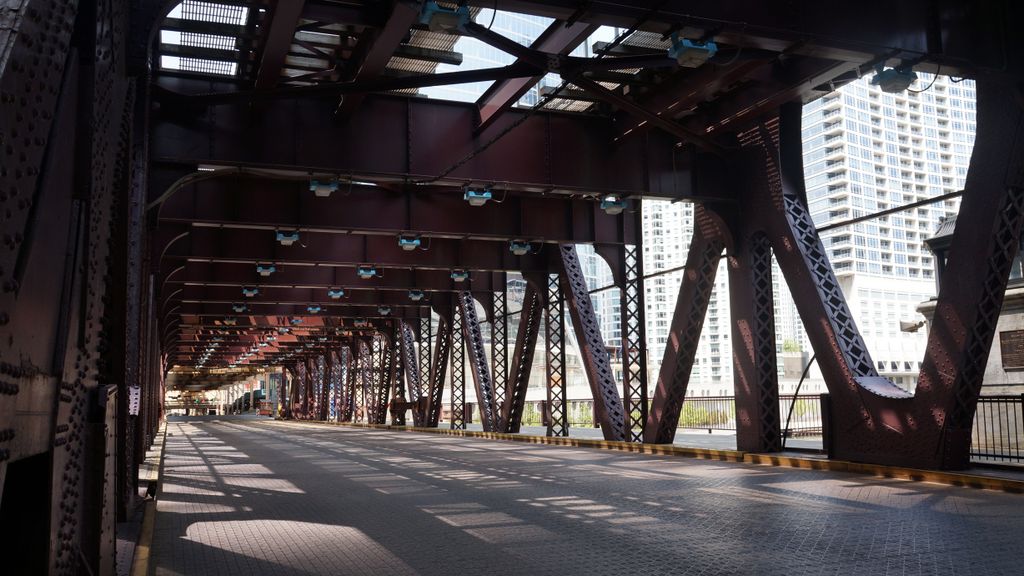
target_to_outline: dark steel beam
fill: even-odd
[[[256,90],[265,90],[273,88],[279,81],[284,64],[304,8],[305,0],[280,0],[271,5],[271,10],[269,16],[269,25],[265,20],[263,26],[267,28],[264,32],[262,55],[254,86]]]
[[[316,197],[309,189],[309,181],[282,180],[247,176],[225,176],[198,181],[180,188],[161,203],[158,216],[161,221],[257,228],[301,229],[395,235],[412,232],[431,237],[538,240],[554,243],[618,242],[618,221],[625,217],[605,214],[596,198],[592,200],[557,197],[523,196],[495,190],[496,200],[479,207],[470,206],[462,197],[461,190],[418,187],[411,191],[393,191],[377,187],[338,183],[339,190],[326,198]]]
[[[273,231],[203,228],[192,228],[177,240],[170,243],[162,253],[160,266],[177,267],[174,263],[189,259],[213,262],[249,262],[255,267],[256,263],[276,262],[288,265],[312,265],[325,266],[369,264],[384,268],[404,268],[446,270],[462,269],[494,272],[546,269],[548,258],[543,249],[535,254],[516,256],[511,253],[508,245],[492,241],[469,240],[431,239],[428,250],[406,251],[400,248],[395,239],[390,237],[303,232],[300,241],[291,246],[282,246],[277,242]]]
[[[406,0],[398,0],[392,3],[391,12],[382,29],[365,31],[351,60],[356,64],[348,78],[357,82],[376,77],[381,74],[398,48],[409,33],[409,29],[418,19],[420,12],[420,3]],[[351,115],[361,104],[365,96],[361,94],[352,94],[344,97],[337,110],[337,117],[345,118]]]
[[[239,102],[215,106],[205,111],[178,109],[170,105],[154,116],[150,150],[157,172],[171,168],[193,170],[199,165],[260,167],[352,176],[356,180],[404,183],[408,181],[432,180],[475,151],[476,105],[388,96],[367,96],[359,113],[345,122],[327,122],[336,108],[334,101],[315,98],[271,102],[254,118],[247,104]],[[609,144],[615,126],[603,118],[540,112],[530,117],[509,134],[432,184],[450,186],[499,184],[498,189],[554,193],[613,194],[677,199],[696,198],[700,192],[690,153],[675,150],[676,139],[659,133],[614,147]],[[519,121],[524,111],[510,110],[498,120],[495,129]],[[180,173],[164,184],[154,177],[151,197],[161,196]]]
[[[370,290],[406,292],[412,289],[434,292],[441,291],[451,292],[468,290],[476,294],[493,292],[504,286],[500,276],[492,273],[471,271],[468,279],[463,282],[457,282],[452,279],[449,272],[436,270],[388,269],[371,279],[363,279],[358,276],[356,266],[338,267],[308,266],[288,266],[279,263],[275,264],[277,271],[268,277],[260,276],[254,265],[246,263],[211,262],[185,262],[178,268],[174,268],[163,275],[163,290],[177,289],[183,286],[237,287],[257,285],[269,288],[341,288],[347,290]]]
[[[540,80],[542,75],[530,77],[497,81],[489,87],[477,101],[480,113],[480,124],[478,130],[483,131],[493,124],[499,116],[510,108]],[[530,46],[531,49],[548,53],[566,55],[570,53],[597,29],[595,25],[580,23],[568,23],[558,20],[550,25]]]

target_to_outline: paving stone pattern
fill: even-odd
[[[677,574],[830,575],[939,574],[1022,575],[1019,540],[1024,524],[1024,496],[847,474],[413,433],[258,420],[221,418],[170,422],[154,538],[152,572],[160,575],[247,574],[304,575],[639,575]]]

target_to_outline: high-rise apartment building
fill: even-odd
[[[895,94],[884,93],[866,77],[803,107],[804,166],[808,201],[812,218],[819,227],[910,203],[962,190],[975,137],[975,95],[973,82],[926,75],[910,90]],[[821,236],[851,309],[880,373],[907,387],[914,386],[926,343],[925,332],[901,332],[900,321],[916,322],[921,318],[915,309],[918,303],[935,296],[932,255],[924,243],[944,218],[957,214],[958,199],[947,200],[828,231]]]

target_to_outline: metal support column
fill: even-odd
[[[450,429],[465,429],[465,348],[463,344],[463,327],[464,321],[461,305],[456,301],[453,306],[452,319],[450,360],[451,366],[451,408]]]
[[[623,269],[625,273],[625,286],[620,291],[620,331],[622,342],[623,388],[623,401],[629,438],[632,442],[642,442],[648,415],[648,387],[644,276],[642,253],[642,243],[634,245],[624,245],[622,252]],[[636,206],[638,223],[641,219],[641,206]],[[638,241],[643,234],[637,234]]]
[[[644,431],[645,442],[672,444],[685,397],[689,379],[706,311],[712,292],[720,258],[725,245],[718,219],[709,214],[699,205],[695,210],[695,227],[685,266],[683,281],[680,286],[669,335],[649,416]]]
[[[423,425],[423,413],[417,409],[422,393],[420,374],[417,364],[417,356],[415,348],[415,336],[413,328],[407,323],[403,321],[400,326],[401,357],[407,392],[407,400],[414,404],[413,412],[413,424],[418,427]]]
[[[559,274],[548,274],[545,307],[545,327],[547,394],[549,415],[546,435],[551,436],[568,436],[568,423],[566,415],[566,380],[563,297]]]
[[[443,393],[448,365],[450,348],[452,343],[451,338],[451,328],[444,318],[439,318],[438,329],[436,336],[436,344],[434,348],[434,358],[431,364],[431,372],[429,384],[429,403],[427,409],[427,417],[426,426],[434,428],[438,427],[442,406]]]
[[[491,370],[493,389],[493,399],[492,410],[495,420],[495,430],[504,432],[505,426],[503,415],[503,409],[507,392],[508,378],[508,361],[507,338],[508,329],[507,288],[506,280],[502,274],[502,289],[493,293],[493,320],[491,326]]]
[[[497,427],[492,384],[487,359],[484,348],[483,337],[476,311],[476,303],[471,293],[467,291],[458,292],[458,304],[466,346],[469,356],[470,372],[474,382],[482,426],[484,431],[497,431]]]
[[[773,452],[781,450],[779,401],[771,262],[771,248],[765,235],[759,233],[739,244],[728,259],[733,344],[737,439],[737,450],[756,452]]]
[[[567,302],[586,374],[592,392],[595,414],[606,440],[617,441],[627,440],[622,402],[617,387],[608,354],[591,300],[585,278],[580,266],[575,245],[565,244],[559,247],[563,274],[565,282]]]
[[[542,323],[542,306],[540,296],[531,284],[526,285],[511,367],[508,391],[502,410],[502,419],[507,433],[518,433],[520,430],[538,334]]]

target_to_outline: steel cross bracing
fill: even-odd
[[[491,325],[491,372],[493,385],[492,412],[494,416],[494,430],[501,432],[505,430],[505,424],[503,414],[503,409],[507,395],[508,377],[508,352],[507,348],[508,326],[507,288],[494,292],[492,299],[493,313]]]
[[[625,287],[620,290],[620,303],[622,346],[623,380],[623,403],[631,442],[642,442],[648,414],[647,361],[645,290],[643,278],[643,265],[640,245],[626,245],[623,249],[623,268],[625,272]]]
[[[421,379],[421,373],[417,364],[417,358],[415,346],[415,334],[413,328],[405,322],[400,322],[400,350],[401,362],[404,372],[400,377],[404,376],[407,390],[407,400],[418,407],[420,399],[423,395]],[[422,426],[421,419],[418,409],[413,407],[413,423],[417,426]]]
[[[465,367],[464,324],[466,320],[463,314],[463,308],[456,295],[452,308],[452,324],[450,334],[450,364],[451,368],[450,407],[450,429],[465,429],[466,425],[465,400]]]
[[[429,363],[431,367],[429,390],[429,401],[426,427],[438,427],[442,409],[442,402],[444,386],[449,363],[449,356],[452,345],[452,328],[450,319],[439,318],[433,362]]]
[[[547,421],[547,436],[568,436],[569,432],[566,410],[565,324],[564,319],[564,305],[560,274],[546,274],[546,287],[544,311],[544,319],[545,325]]]
[[[515,343],[508,389],[502,412],[502,419],[507,433],[518,433],[520,430],[536,345],[537,338],[541,328],[543,307],[541,297],[532,283],[528,283],[525,290]]]
[[[391,387],[393,391],[389,396],[388,401],[392,416],[391,425],[405,425],[405,410],[400,408],[396,403],[404,403],[406,399],[405,387],[406,383],[405,377],[407,368],[405,362],[405,335],[402,328],[402,323],[399,319],[395,324],[391,341],[390,351],[392,360],[390,375]]]
[[[428,418],[430,395],[432,360],[431,348],[432,334],[432,326],[431,317],[421,319],[417,344],[419,359],[417,380],[418,384],[417,394],[418,404],[414,412],[415,421],[417,426],[425,426]]]
[[[457,295],[459,311],[459,316],[462,321],[463,333],[469,358],[470,373],[475,385],[477,402],[481,421],[484,431],[497,431],[497,416],[494,410],[494,395],[492,382],[483,340],[483,336],[476,311],[476,302],[470,292],[461,292]]]
[[[567,302],[586,374],[592,391],[596,416],[606,440],[621,441],[628,440],[622,402],[615,380],[609,357],[587,288],[586,280],[580,267],[575,245],[562,245],[560,249],[562,273],[567,289]],[[552,295],[549,287],[549,297]]]

